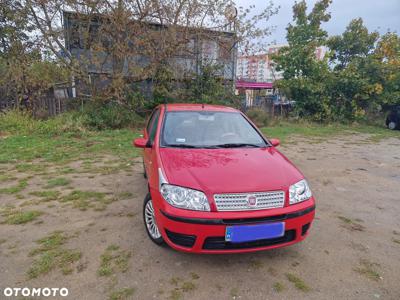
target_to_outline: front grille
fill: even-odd
[[[215,194],[214,198],[218,211],[235,211],[256,210],[278,208],[284,207],[285,195],[284,191],[272,191],[270,192],[241,193],[223,194]],[[256,200],[256,205],[249,205],[248,200],[249,196],[255,196]]]
[[[167,230],[165,230],[168,237],[171,241],[172,242],[177,245],[190,248],[193,247],[194,244],[196,240],[196,236],[192,235],[188,235],[179,233],[175,233]]]
[[[294,229],[286,231],[284,236],[276,238],[270,239],[266,239],[254,241],[237,243],[226,242],[224,236],[218,237],[207,237],[203,245],[203,249],[212,250],[229,250],[240,249],[253,248],[269,246],[290,242],[296,239],[296,233]]]

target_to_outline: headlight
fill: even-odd
[[[311,191],[306,180],[304,179],[294,184],[289,187],[289,203],[290,205],[304,201],[309,199],[312,195]]]
[[[208,200],[204,193],[196,190],[190,189],[168,184],[162,184],[160,191],[164,199],[170,204],[175,207],[185,209],[191,210],[206,211],[210,211],[210,208]]]

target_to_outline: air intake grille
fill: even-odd
[[[273,191],[269,192],[242,193],[222,194],[215,194],[214,198],[218,211],[237,211],[256,210],[278,208],[282,208],[284,205],[285,197],[285,193],[282,191]]]
[[[173,243],[183,247],[192,248],[196,240],[196,236],[192,235],[188,235],[184,234],[176,233],[166,230],[166,233],[168,237]]]

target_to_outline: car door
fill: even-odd
[[[144,148],[144,164],[146,169],[146,173],[149,179],[152,178],[153,172],[152,163],[153,165],[152,159],[153,155],[152,155],[155,136],[156,136],[157,128],[160,115],[160,109],[156,109],[152,114],[147,125],[145,134],[145,138],[147,138],[148,142],[148,147]]]

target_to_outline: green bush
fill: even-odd
[[[87,126],[92,128],[101,130],[106,129],[119,129],[129,127],[137,127],[143,123],[143,119],[128,107],[114,102],[107,103],[92,103],[88,104],[84,107],[83,112],[86,118],[85,121]]]
[[[30,113],[14,110],[8,112],[4,114],[0,114],[0,132],[25,135],[33,134],[58,135],[62,133],[76,134],[80,134],[90,130],[119,129],[129,127],[140,127],[143,123],[143,118],[139,116],[134,112],[123,106],[115,103],[102,104],[98,103],[91,103],[84,106],[83,111],[69,111],[52,118],[44,119],[34,118]]]
[[[268,125],[269,123],[269,116],[267,112],[262,109],[258,108],[250,108],[246,113],[247,116],[251,119],[253,123],[255,123],[257,127],[264,127]]]

